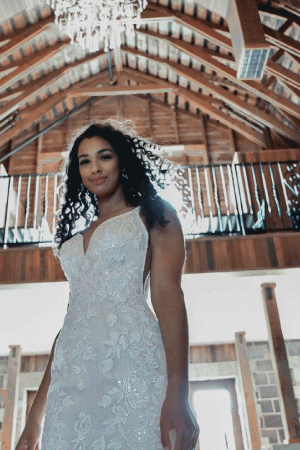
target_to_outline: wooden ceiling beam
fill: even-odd
[[[208,114],[228,127],[233,129],[248,138],[252,134],[251,140],[261,146],[265,146],[264,138],[262,134],[252,128],[248,125],[244,125],[239,121],[230,117],[228,114],[221,111],[211,104],[211,100],[208,96],[190,91],[186,89],[170,83],[172,85],[173,91],[188,101],[191,100],[192,104],[200,110],[206,114]],[[124,72],[130,74],[134,75],[135,70],[133,69],[124,68]],[[146,55],[150,59],[155,58],[150,55]],[[147,78],[154,78],[150,75],[147,75]],[[170,63],[162,60],[164,64]],[[138,71],[137,76],[141,75]],[[176,64],[173,65],[176,67]]]
[[[273,75],[278,78],[296,88],[296,89],[300,89],[300,75],[291,71],[276,63],[270,60],[267,64],[266,70],[268,74]]]
[[[255,130],[251,126],[244,124],[242,124],[240,120],[234,119],[227,114],[217,109],[204,101],[201,94],[192,92],[178,86],[175,86],[174,91],[175,92],[191,104],[199,109],[203,113],[207,114],[215,119],[219,121],[228,127],[238,132],[244,136],[251,141],[257,144],[262,147],[265,147],[265,140],[263,134]]]
[[[0,108],[0,121],[8,115],[17,110],[23,104],[27,101],[33,96],[38,94],[41,89],[44,89],[57,79],[64,73],[64,68],[55,71],[40,79],[32,81],[29,86],[26,85],[22,86],[23,91],[17,98],[10,101]]]
[[[22,77],[31,72],[37,67],[41,65],[45,60],[50,58],[59,51],[60,51],[70,43],[70,39],[67,39],[43,50],[35,54],[29,58],[24,58],[19,61],[19,67],[9,74],[0,80],[0,92],[6,89]]]
[[[155,83],[141,85],[132,86],[104,86],[103,88],[91,87],[85,86],[80,88],[74,87],[68,94],[68,96],[74,96],[78,97],[83,96],[99,96],[97,97],[106,96],[131,95],[136,94],[161,93],[164,93],[172,90],[171,86],[163,86],[159,87],[159,84]]]
[[[207,68],[230,80],[237,85],[255,95],[273,104],[276,108],[285,110],[288,113],[300,118],[300,106],[297,105],[263,86],[259,81],[245,81],[236,78],[236,71],[225,65],[223,65],[217,61],[210,55],[202,51],[202,48],[193,46],[178,39],[170,38],[151,32],[151,38],[155,34],[157,39],[160,41],[164,41],[174,46],[181,51],[196,59]],[[135,52],[140,56],[147,57],[142,54],[138,51],[129,47],[123,47],[126,51]],[[148,30],[143,32],[147,34]]]
[[[281,7],[280,3],[275,4],[271,2],[266,3],[258,2],[258,7],[260,12],[266,13],[270,15],[270,16],[274,16],[280,18],[287,19],[290,15],[286,10]],[[294,17],[297,18],[297,16]]]
[[[265,40],[276,47],[293,54],[296,56],[300,57],[300,42],[297,41],[277,30],[277,31],[270,28],[264,25]]]
[[[231,52],[233,51],[232,47],[231,40],[224,36],[216,30],[227,32],[228,28],[221,25],[215,24],[211,22],[201,20],[173,10],[171,11],[167,8],[163,6],[157,4],[151,3],[151,9],[156,11],[162,14],[162,17],[167,17],[171,18],[170,13],[171,13],[174,21],[178,24],[186,27],[193,32],[200,35],[209,41]]]
[[[23,85],[9,91],[6,91],[0,94],[0,101],[4,101],[9,98],[14,97],[18,95],[24,91],[26,85],[23,86]]]
[[[166,61],[161,58],[147,54],[145,57],[152,61],[156,62],[160,65],[164,65],[168,70],[172,70],[190,82],[198,86],[207,93],[211,94],[229,105],[240,113],[258,124],[262,124],[276,131],[292,140],[300,143],[300,135],[297,131],[286,126],[273,116],[258,108],[241,100],[235,95],[229,91],[222,88],[222,87],[213,85],[206,79],[199,78],[199,72],[194,69],[169,61]],[[144,54],[140,54],[140,56],[144,56]]]
[[[288,29],[293,25],[294,21],[293,19],[287,19],[285,23],[283,23],[277,31],[280,33],[285,34]]]
[[[64,75],[71,69],[79,65],[85,64],[95,59],[104,55],[104,51],[99,51],[101,52],[94,53],[80,60],[75,61],[52,72],[40,78],[22,86],[12,92],[18,91],[20,93],[18,97],[10,101],[0,108],[0,120],[4,119],[3,118],[19,108],[27,101],[33,96],[38,94],[38,92],[45,88],[56,81]],[[6,93],[11,95],[11,93]]]
[[[284,11],[288,14],[292,14],[297,17],[300,17],[300,12],[298,8],[299,8],[298,2],[293,2],[293,0],[280,0],[278,1],[271,1],[271,7],[274,7],[275,10],[279,8]]]
[[[54,17],[55,16],[51,15],[46,18],[40,20],[32,25],[26,27],[16,31],[8,35],[5,35],[0,38],[0,42],[6,41],[8,39],[10,40],[0,48],[0,60],[1,60],[8,56],[12,53],[17,50],[23,45],[31,39],[32,39],[39,34],[45,30],[48,26],[54,22]]]
[[[65,99],[67,95],[66,91],[60,91],[52,96],[38,103],[31,113],[26,115],[26,117],[22,117],[22,114],[19,115],[20,120],[14,125],[0,136],[0,147],[1,147],[24,131],[30,128],[34,122],[35,122],[49,110]]]
[[[300,143],[300,133],[286,126],[273,116],[258,108],[241,100],[235,95],[229,91],[224,89],[221,87],[211,85],[207,80],[203,80],[197,76],[197,72],[189,68],[181,66],[176,68],[176,64],[172,63],[173,69],[190,81],[198,85],[213,95],[216,96],[243,115],[249,118],[258,124],[262,124],[275,131],[299,143]]]
[[[212,56],[214,58],[222,60],[226,63],[231,62],[229,63],[234,63],[235,61],[234,57],[229,54],[223,54],[207,48],[195,46],[195,45],[185,41],[178,39],[170,37],[163,36],[157,33],[153,32],[149,30],[142,29],[138,29],[135,33],[158,39],[167,39],[169,43],[173,43],[175,47],[177,44],[181,45],[186,48],[188,52],[192,53],[197,56],[197,48],[201,48],[201,51],[207,54]]]

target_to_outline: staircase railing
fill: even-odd
[[[181,194],[177,192],[176,202],[186,238],[196,238],[207,235],[241,235],[279,231],[300,231],[300,161],[288,161],[286,162],[272,162],[189,166],[184,168],[185,185],[184,190],[185,206],[180,213],[182,202]],[[0,176],[0,246],[4,247],[29,244],[44,245],[51,245],[54,239],[55,225],[63,187],[63,174],[59,173]],[[172,189],[159,193],[172,202]]]

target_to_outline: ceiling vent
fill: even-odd
[[[268,57],[270,48],[264,37],[264,33],[259,14],[258,6],[256,0],[200,0],[201,6],[226,18],[228,22],[237,69],[237,79],[253,79],[257,80],[262,78]]]
[[[237,67],[237,79],[261,79],[263,75],[266,64],[269,54],[269,45],[265,40],[263,29],[260,18],[256,0],[229,0],[226,18],[227,19],[231,35],[233,49]]]

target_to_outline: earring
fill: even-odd
[[[127,180],[129,177],[129,175],[125,173],[124,169],[121,175],[122,177],[122,178]]]

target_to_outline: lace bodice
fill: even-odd
[[[70,297],[69,306],[61,331],[57,340],[51,370],[51,383],[48,391],[47,406],[41,450],[161,450],[159,422],[161,406],[165,395],[166,383],[166,365],[164,348],[157,320],[147,305],[147,293],[142,281],[148,244],[148,233],[140,215],[140,206],[101,223],[93,232],[85,253],[83,236],[79,233],[63,244],[60,256],[62,266],[70,284]]]

